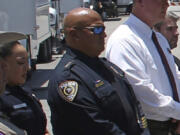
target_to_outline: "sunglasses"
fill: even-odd
[[[87,29],[91,31],[96,35],[99,35],[103,33],[105,29],[105,26],[90,26],[81,28],[73,27],[76,29]]]

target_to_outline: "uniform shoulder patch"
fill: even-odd
[[[68,81],[63,82],[59,84],[59,90],[58,91],[60,95],[61,96],[66,100],[70,102],[72,102],[76,96],[77,95],[78,87],[78,83],[75,81],[68,80]]]

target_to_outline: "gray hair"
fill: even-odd
[[[180,17],[173,12],[171,11],[170,10],[167,14],[168,19],[169,18],[172,18],[173,20],[178,21],[180,18]]]
[[[174,12],[170,11],[168,11],[166,15],[166,18],[169,18],[175,21],[176,23],[180,18],[180,17],[175,14]],[[161,26],[164,24],[164,20],[154,25],[154,28],[159,31],[160,31]]]

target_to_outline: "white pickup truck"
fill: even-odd
[[[177,15],[180,16],[180,0],[170,0],[168,1],[169,3],[168,11],[172,11],[173,12]]]

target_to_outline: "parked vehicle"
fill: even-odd
[[[111,17],[117,17],[120,13],[124,13],[128,14],[132,11],[133,1],[134,0],[94,0],[93,3],[94,4],[93,7],[94,10],[99,11],[97,10],[98,8],[98,3],[101,2],[103,6],[103,10],[102,15],[103,19],[105,19]]]
[[[132,11],[133,1],[134,0],[116,0],[117,8],[118,6],[118,11],[124,13],[128,13],[128,14]]]
[[[28,39],[27,40],[23,40],[22,42],[26,47],[28,51],[30,58],[30,63],[33,70],[36,69],[36,63],[39,62],[47,62],[51,60],[52,56],[52,40],[51,40],[54,33],[52,29],[53,19],[52,17],[50,21],[50,13],[49,15],[51,5],[50,4],[51,1],[47,0],[14,0],[2,0],[0,6],[0,31],[9,31],[20,32],[27,35]]]
[[[170,0],[168,1],[169,3],[168,11],[172,11],[180,16],[180,0]]]

